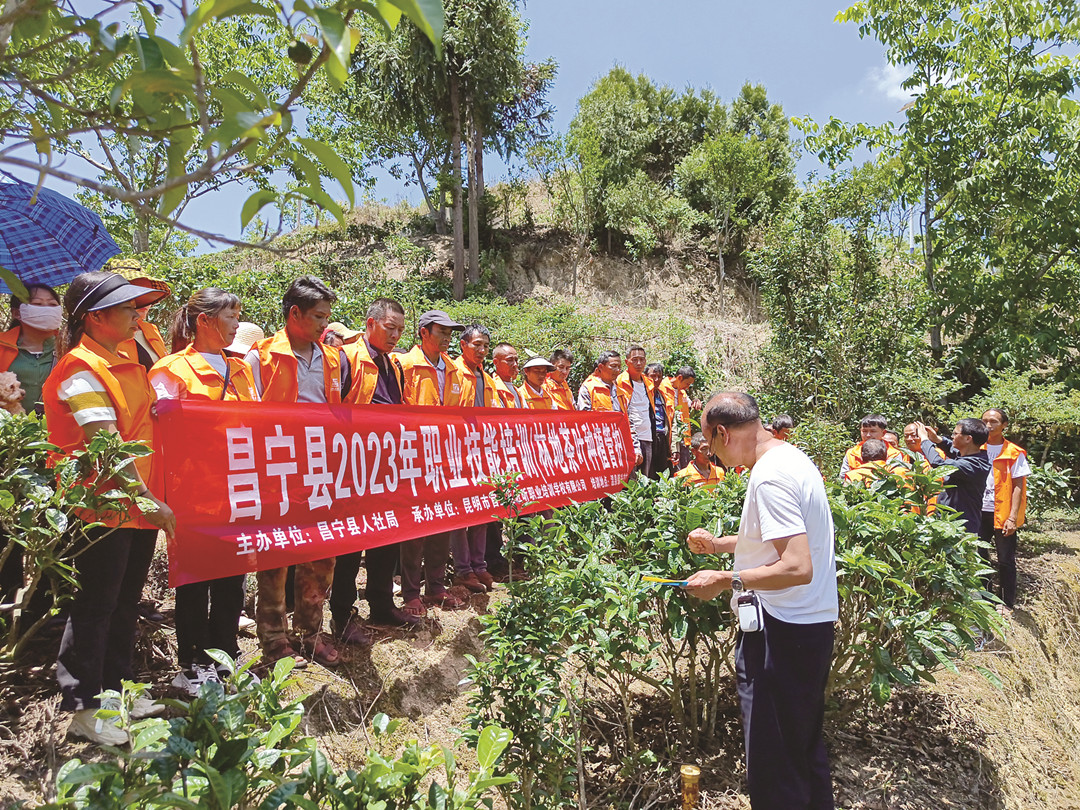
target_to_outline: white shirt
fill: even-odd
[[[810,459],[794,445],[786,443],[768,450],[751,469],[735,552],[734,570],[739,571],[776,562],[780,557],[771,541],[805,533],[808,539],[814,576],[809,584],[774,590],[756,590],[762,605],[773,617],[789,623],[804,624],[836,621],[839,616],[832,514],[820,472]],[[737,612],[736,599],[733,595],[731,608]]]
[[[993,472],[993,462],[1000,455],[1004,444],[994,445],[987,444],[984,448],[991,463],[991,470],[988,476],[982,507],[983,512],[995,512],[995,484]],[[1021,452],[1013,465],[1011,473],[1013,478],[1024,478],[1030,474],[1030,468],[1025,451]]]
[[[633,393],[628,406],[628,415],[637,441],[652,442],[652,422],[650,414],[647,390],[643,380],[633,381]]]
[[[187,391],[177,378],[167,371],[161,368],[150,371],[149,380],[158,400],[186,398]],[[227,366],[225,357],[219,353],[199,352],[200,355],[217,373],[224,380]]]

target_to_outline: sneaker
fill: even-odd
[[[203,684],[210,682],[221,682],[221,678],[214,666],[195,664],[190,668],[185,668],[172,680],[172,685],[187,692],[192,697],[197,697]]]
[[[242,613],[238,621],[238,632],[254,632],[257,626],[255,620]]]
[[[166,710],[166,706],[151,699],[144,697],[137,697],[133,702],[130,710],[129,715],[132,720],[140,720],[161,715]]]
[[[83,709],[75,712],[67,731],[68,735],[88,740],[98,745],[117,747],[127,745],[130,741],[128,733],[117,725],[118,718],[96,718],[97,709]]]

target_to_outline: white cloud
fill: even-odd
[[[865,83],[871,92],[893,102],[905,104],[913,99],[915,93],[902,87],[901,84],[911,76],[910,70],[890,64],[886,64],[882,67],[870,68],[866,78]]]

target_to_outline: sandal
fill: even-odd
[[[302,640],[303,649],[312,660],[321,665],[328,668],[338,666],[341,662],[340,654],[332,642],[321,633],[317,633],[313,636],[307,637]]]
[[[403,603],[402,609],[406,614],[420,618],[425,618],[427,615],[427,610],[425,604],[426,600],[422,600],[418,597]]]
[[[261,663],[269,669],[279,660],[289,657],[294,658],[294,669],[305,669],[309,664],[308,660],[300,652],[296,651],[288,640],[283,640],[270,649],[263,651]]]
[[[446,591],[432,595],[426,595],[423,600],[426,605],[439,607],[444,610],[455,610],[465,607],[466,602],[458,597]]]

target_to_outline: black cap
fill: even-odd
[[[71,315],[82,315],[92,311],[96,311],[132,301],[140,308],[155,303],[168,295],[165,291],[135,285],[130,283],[119,274],[110,273],[107,277],[86,292],[83,297],[76,305]]]
[[[454,329],[465,329],[463,325],[452,320],[446,312],[439,310],[432,310],[424,313],[420,316],[418,326],[423,327],[433,325],[440,325]]]

